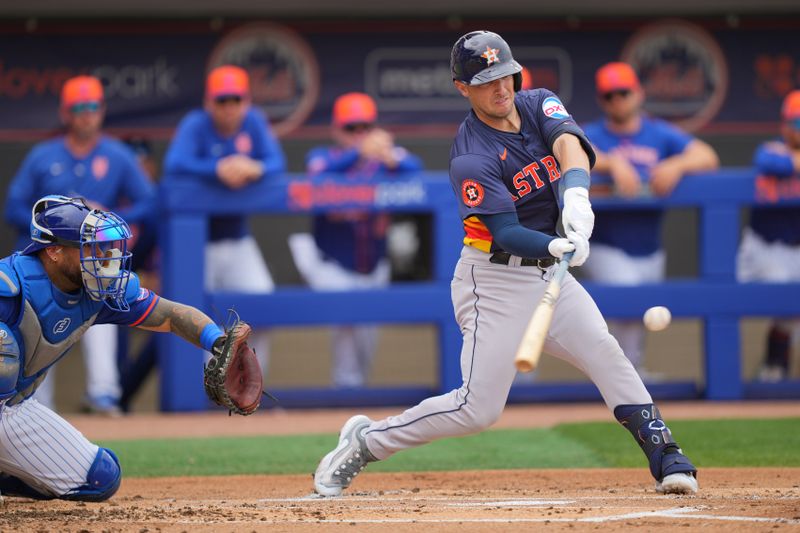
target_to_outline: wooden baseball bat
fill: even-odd
[[[564,255],[551,279],[543,296],[532,315],[518,348],[515,359],[515,367],[522,372],[530,372],[537,367],[542,351],[544,342],[551,324],[555,305],[559,297],[561,284],[565,275],[574,252],[569,252]]]

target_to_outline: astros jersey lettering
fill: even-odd
[[[524,227],[551,235],[556,235],[556,225],[559,217],[558,186],[561,170],[552,152],[552,143],[559,135],[568,132],[579,137],[588,153],[593,154],[588,142],[581,131],[558,98],[546,89],[518,92],[515,101],[522,119],[520,133],[501,132],[485,124],[472,111],[460,127],[451,150],[450,177],[452,186],[458,198],[459,211],[464,223],[465,233],[464,244],[486,252],[498,250],[487,229],[476,215],[512,212],[516,211],[520,222]]]

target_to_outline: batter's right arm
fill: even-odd
[[[570,169],[577,168],[582,169],[588,174],[590,167],[589,157],[577,136],[570,133],[563,133],[557,137],[553,144],[553,152],[560,165],[561,169]]]

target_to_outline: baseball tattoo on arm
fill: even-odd
[[[151,313],[138,327],[153,331],[173,333],[197,346],[201,346],[200,335],[205,326],[213,322],[207,315],[193,307],[168,300],[162,297],[157,303]]]

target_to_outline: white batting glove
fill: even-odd
[[[590,253],[590,247],[588,239],[581,234],[575,231],[571,231],[567,233],[567,240],[574,245],[575,251],[573,256],[570,262],[570,266],[574,267],[582,265],[587,259]]]
[[[548,245],[548,252],[554,257],[558,259],[562,259],[564,254],[566,253],[575,251],[575,245],[565,238],[556,238],[551,241]]]
[[[588,240],[591,236],[593,229],[595,218],[588,195],[588,190],[582,187],[571,187],[564,192],[564,207],[562,213],[562,222],[566,233],[573,231],[581,234]]]

